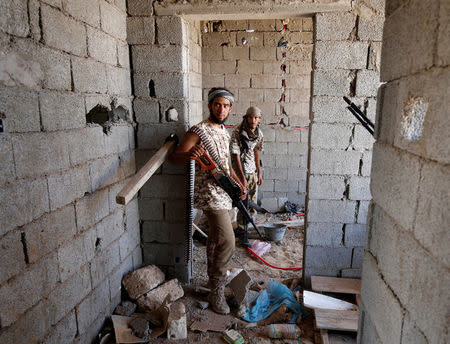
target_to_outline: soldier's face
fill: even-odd
[[[249,126],[251,130],[255,130],[259,124],[261,120],[261,117],[258,115],[248,115],[246,116],[248,125]]]
[[[228,99],[221,97],[217,97],[208,105],[210,112],[210,117],[211,115],[213,121],[219,124],[223,124],[227,118],[232,109],[231,103]]]

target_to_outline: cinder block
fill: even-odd
[[[110,308],[109,301],[109,293],[108,280],[104,280],[106,281],[101,285],[92,291],[76,308],[78,329],[79,333],[85,333],[96,318],[100,316],[104,317],[108,316]]]
[[[365,69],[367,63],[368,43],[364,42],[338,41],[318,41],[316,44],[315,65],[317,69],[333,69],[337,68],[342,69]]]
[[[185,22],[182,17],[174,16],[156,16],[157,36],[158,44],[166,44],[187,45],[188,42],[187,29]]]
[[[251,79],[251,87],[254,88],[267,89],[274,88],[278,88],[278,83],[277,79],[272,77],[273,76],[252,76]],[[273,99],[271,100],[275,102],[279,100],[280,99]]]
[[[449,169],[439,164],[429,162],[424,164],[422,168],[418,194],[418,202],[414,226],[414,234],[416,239],[436,257],[442,261],[448,266],[450,266],[450,254],[447,243],[448,242],[450,233],[447,229],[447,224],[450,223],[449,213],[443,209],[448,209],[449,202],[448,189],[444,185],[450,185],[450,178]]]
[[[376,203],[383,204],[387,212],[401,225],[406,229],[412,230],[415,216],[417,194],[418,190],[415,186],[419,184],[420,176],[420,163],[417,157],[410,154],[402,153],[391,146],[376,144],[373,152],[376,163],[373,167],[371,176],[372,180],[371,185],[371,190],[372,196]]]
[[[152,16],[153,14],[153,6],[152,4],[145,1],[137,0],[129,0],[127,4],[127,8],[129,15],[140,16]]]
[[[230,47],[236,46],[236,33],[234,32],[212,32],[202,35],[202,42],[203,42],[202,46],[205,47],[212,47],[216,48],[225,45],[232,46]]]
[[[40,41],[41,39],[41,31],[39,23],[40,19],[40,3],[37,1],[31,1],[28,6],[29,20],[29,21],[31,36],[35,41]]]
[[[40,93],[40,109],[42,120],[42,124],[45,131],[51,131],[86,127],[86,119],[84,103],[84,99],[75,94],[62,93],[49,91],[44,91]]]
[[[307,155],[308,153],[308,145],[304,143],[288,142],[288,154],[293,155]]]
[[[368,210],[370,203],[370,201],[360,201],[359,209],[358,210],[357,223],[362,224],[366,224],[367,222]]]
[[[313,42],[313,33],[311,32],[290,32],[288,36],[288,40],[289,44],[295,45],[298,44],[312,44]]]
[[[169,303],[175,301],[184,296],[184,292],[181,285],[177,279],[172,279],[141,296],[137,301],[139,308],[143,309],[147,311],[152,311],[156,309],[163,303],[164,299],[168,296]]]
[[[236,61],[232,60],[234,61],[211,61],[210,64],[210,73],[213,74],[234,74],[236,71]]]
[[[52,344],[58,344],[62,342],[68,343],[73,341],[77,334],[77,325],[76,321],[75,310],[73,310],[53,327],[45,339],[45,343]]]
[[[277,192],[287,192],[295,190],[298,190],[298,181],[280,180],[275,180],[275,187],[274,191]]]
[[[309,222],[306,231],[306,245],[309,246],[332,247],[341,247],[343,243],[343,225],[335,223],[319,223]]]
[[[270,192],[274,192],[274,180],[267,179],[263,179],[263,183],[258,188],[258,192],[263,192],[265,191]]]
[[[85,333],[79,333],[79,334],[76,338],[73,344],[76,344],[89,343],[95,340],[98,336],[98,334],[101,330],[104,325],[104,322],[105,316],[101,315],[91,323]]]
[[[274,31],[275,29],[275,20],[273,19],[266,19],[262,20],[258,19],[260,20],[249,20],[248,23],[248,28],[257,31]]]
[[[0,112],[3,112],[6,118],[3,120],[5,132],[17,132],[40,131],[38,102],[38,94],[33,91],[29,91],[21,88],[1,86],[0,89]]]
[[[289,56],[289,60],[292,61],[312,61],[313,44],[301,44],[291,47],[290,47],[288,51],[287,48],[283,47],[277,47],[277,60],[280,61],[284,61],[285,59],[283,52],[284,54],[286,51],[286,57]]]
[[[85,22],[95,27],[99,27],[100,23],[100,8],[98,5],[98,3],[87,0],[80,0],[82,1],[68,2],[64,3],[64,9],[73,17],[78,20]]]
[[[75,210],[73,206],[69,206],[48,214],[29,224],[24,227],[25,243],[27,250],[29,262],[32,263],[36,262],[48,253],[56,250],[61,245],[72,240],[76,233],[75,214]]]
[[[307,215],[308,221],[314,222],[341,223],[353,223],[355,220],[355,214],[356,202],[348,201],[326,200],[310,200],[309,202]]]
[[[343,176],[323,175],[310,175],[309,186],[309,199],[331,199],[338,200],[343,199],[346,188],[345,178]]]
[[[101,2],[100,4],[101,24],[101,28],[106,32],[110,34],[114,37],[118,38],[125,41],[127,37],[126,13],[119,10],[115,7],[106,2]]]
[[[158,221],[144,221],[142,227],[142,239],[144,243],[149,243],[153,242],[162,243],[169,243],[170,229],[173,225],[166,222]]]
[[[352,264],[352,268],[355,269],[361,269],[362,267],[364,255],[364,248],[362,247],[355,247],[354,249],[353,247]]]
[[[305,17],[307,18],[302,18],[302,27],[303,31],[312,31],[313,29],[313,19],[310,17]]]
[[[106,93],[107,89],[107,85],[106,70],[105,65],[99,62],[95,61],[91,59],[72,57],[72,63],[73,79],[74,87],[75,91],[80,92],[102,93]]]
[[[141,192],[141,197],[145,198],[164,199],[184,199],[185,185],[185,175],[166,175],[160,174],[158,175],[152,175],[152,183],[147,183],[142,187]]]
[[[59,248],[57,252],[58,256],[59,271],[62,282],[66,281],[69,277],[78,271],[86,264],[93,259],[98,243],[98,249],[101,249],[100,240],[97,239],[95,228],[92,228],[82,233],[69,242],[67,240],[68,244]]]
[[[41,8],[41,15],[43,38],[48,46],[56,48],[75,55],[82,56],[86,56],[86,30],[84,24],[78,22],[59,11],[47,5],[43,5]]]
[[[105,152],[105,141],[102,127],[100,125],[96,126],[90,126],[83,129],[71,132],[66,139],[68,141],[69,155],[71,165],[77,165],[96,158],[103,156]]]
[[[279,168],[289,168],[295,167],[293,168],[299,167],[306,166],[305,158],[303,156],[293,155],[277,155],[276,158],[276,167]]]
[[[360,279],[361,277],[361,269],[355,269],[351,268],[353,269],[342,269],[341,272],[341,276],[344,278],[353,278]]]
[[[2,274],[0,283],[4,282],[24,269],[26,265],[24,253],[23,245],[21,241],[21,232],[17,231],[11,231],[3,237],[2,236],[1,243],[1,264]],[[3,324],[3,318],[2,321]]]
[[[124,213],[125,224],[126,228],[131,228],[135,225],[139,225],[139,212],[138,203],[137,199],[134,199],[128,203],[129,204],[125,206],[125,215]]]
[[[362,302],[373,320],[376,329],[382,341],[386,343],[400,343],[403,318],[403,310],[397,299],[388,286],[384,282],[373,257],[368,252],[365,257],[362,272]]]
[[[278,202],[277,198],[262,198],[261,201],[261,207],[269,211],[277,211],[279,210],[278,206]]]
[[[286,142],[266,142],[264,145],[264,153],[266,154],[285,155],[287,154],[288,150],[287,151],[288,143]]]
[[[121,258],[119,250],[119,242],[115,241],[109,246],[101,249],[94,258],[91,262],[91,266],[92,286],[94,288],[102,284],[104,280],[108,277],[113,269],[117,267],[120,263]]]
[[[305,190],[305,186],[299,186],[300,191],[298,192],[288,192],[287,195],[287,200],[288,200],[301,206],[302,208],[303,206],[304,208],[306,195]]]
[[[275,47],[277,46],[279,41],[284,37],[282,32],[264,32],[263,35],[263,44],[268,47],[271,46],[271,47]]]
[[[293,61],[289,61],[288,65],[289,67],[289,72],[292,76],[292,74],[297,75],[302,75],[311,73],[312,67],[312,62],[310,58],[306,58],[303,60]]]
[[[98,241],[97,249],[101,249],[103,247],[108,247],[111,243],[117,239],[122,235],[128,235],[130,234],[125,232],[124,223],[124,216],[123,211],[120,209],[107,216],[96,225],[96,241]],[[137,203],[136,200],[131,203]]]
[[[261,32],[254,32],[250,33],[244,32],[237,32],[236,35],[236,42],[238,46],[243,46],[245,45],[251,47],[263,47],[264,44],[263,39],[263,33]]]
[[[281,96],[283,92],[281,89],[264,89],[264,101],[266,102],[270,102],[271,104],[280,102]]]
[[[289,146],[292,143],[299,143],[300,141],[300,136],[301,134],[299,130],[285,129],[283,130],[277,130],[276,133],[276,142],[282,143],[287,141]]]
[[[129,46],[127,43],[124,43],[119,41],[118,43],[117,41],[117,49],[118,65],[124,68],[129,69],[130,67]]]
[[[345,246],[350,247],[361,247],[365,246],[365,241],[366,225],[352,224],[346,224],[344,229],[345,235],[344,242]],[[361,263],[362,261],[362,256],[361,258]],[[359,265],[358,268],[360,267]]]
[[[69,166],[68,148],[66,144],[67,140],[66,135],[60,132],[55,133],[32,133],[25,135],[18,135],[13,137],[13,148],[17,173],[19,177],[35,176],[41,174],[68,168]]]
[[[354,128],[354,135],[351,142],[352,146],[357,149],[361,151],[368,150],[366,149],[371,150],[373,145],[375,141],[374,137],[361,125],[356,125]],[[371,152],[364,151],[364,152],[370,156]]]
[[[0,22],[0,26],[2,30],[12,35],[15,35],[21,37],[26,37],[30,31],[30,28],[28,24],[28,12],[27,3],[24,1],[15,1],[14,3],[10,2],[2,6],[2,13]]]
[[[225,87],[230,88],[237,88],[241,87],[244,88],[250,88],[250,76],[244,75],[226,74],[225,77]]]
[[[9,137],[2,136],[0,139],[0,161],[2,161],[2,164],[0,164],[0,183],[12,182],[15,178],[15,171],[14,160],[13,156],[12,143]]]
[[[173,265],[172,245],[168,244],[159,244],[154,243],[150,244],[144,244],[142,249],[143,259],[143,265],[154,264],[159,266],[166,265]]]
[[[115,65],[117,62],[116,40],[107,34],[101,31],[92,28],[88,26],[87,29],[87,35],[88,41],[87,45],[88,51],[88,55],[101,62]]]
[[[261,89],[255,89],[253,88],[249,89],[245,89],[241,88],[243,89],[239,89],[239,99],[243,99],[250,100],[254,102],[262,102],[263,100],[263,93]]]
[[[44,213],[49,211],[49,203],[47,187],[47,183],[45,179],[35,179],[33,180],[25,180],[15,184],[2,186],[0,189],[0,199],[2,199],[2,207],[0,207],[0,217],[3,219],[8,219],[8,221],[0,221],[0,236],[17,226],[23,225],[42,215]],[[23,209],[27,209],[27,211],[23,211]]]
[[[449,13],[450,8],[448,2],[440,3],[439,10],[439,32],[437,42],[437,53],[438,63],[442,66],[449,65],[450,61],[450,53],[448,32],[449,28],[448,27],[448,16],[445,15]]]
[[[222,23],[223,29],[227,31],[235,31],[244,30],[248,29],[248,21],[246,20],[223,20]]]
[[[381,63],[381,52],[382,42],[371,42],[370,44],[369,57],[369,64],[368,69],[377,71],[378,72],[380,71]]]
[[[311,164],[310,168],[312,174],[335,174],[339,175],[352,174],[357,175],[359,170],[360,153],[355,151],[323,150],[312,149],[311,152],[310,162]]]
[[[305,267],[316,269],[321,269],[325,268],[330,269],[342,269],[349,268],[351,265],[352,249],[341,247],[316,247],[306,246],[305,255]]]
[[[356,176],[352,176],[350,177],[349,186],[350,186],[349,193],[349,199],[354,200],[369,200],[372,198],[370,192],[370,178]]]
[[[345,70],[317,70],[314,74],[313,91],[313,95],[341,96],[349,93],[350,88],[350,84],[353,79],[352,72]]]
[[[283,85],[283,80],[285,80],[284,82],[286,86],[286,89],[290,90],[293,89],[309,89],[311,84],[311,78],[309,74],[305,75],[300,75],[296,76],[288,75],[284,75],[278,76],[278,83],[280,87]]]
[[[250,60],[257,61],[268,61],[273,60],[274,62],[277,58],[277,52],[275,47],[258,47],[250,46]]]
[[[141,220],[145,221],[146,220],[163,220],[163,203],[161,200],[145,199],[141,199],[139,202],[139,211],[141,218]]]
[[[103,188],[103,190],[97,191],[92,194],[86,196],[77,201],[75,205],[76,206],[77,226],[79,230],[87,228],[93,224],[99,221],[106,216],[109,212],[108,190]]]
[[[37,44],[28,40],[19,40],[15,42],[14,47],[16,49],[22,54],[29,57],[29,58],[38,63],[43,74],[43,87],[48,89],[71,90],[71,76],[70,57],[68,54],[43,46]],[[26,97],[21,100],[24,101]]]
[[[320,41],[325,40],[347,40],[350,36],[355,27],[356,23],[356,17],[353,13],[347,12],[345,13],[321,13],[316,16],[316,25],[315,29],[316,33],[316,40]]]
[[[311,137],[311,146],[314,149],[320,148],[335,149],[340,149],[345,150],[349,146],[352,135],[352,125],[334,124],[329,124],[313,123],[311,127],[312,132]]]
[[[122,153],[119,157],[121,165],[119,166],[123,171],[127,167],[123,165],[127,164],[132,158],[134,156],[130,153],[126,153],[129,149],[129,139],[128,137],[129,127],[123,123],[111,126],[109,134],[104,136],[105,150],[105,154],[111,155],[112,154]]]
[[[237,74],[262,74],[263,70],[263,62],[261,61],[253,61],[239,60],[238,63]]]
[[[3,343],[14,343],[17,341],[27,343],[33,342],[38,338],[42,338],[51,326],[50,319],[51,317],[46,307],[45,302],[41,302],[32,308],[19,319],[14,326],[10,326],[9,328],[5,328],[0,335],[0,341]]]
[[[139,245],[141,241],[140,238],[140,234],[139,225],[136,225],[134,228],[130,228],[119,240],[119,247],[120,259],[121,261],[125,261],[129,257],[131,257],[131,254],[135,248]]]
[[[372,15],[371,17],[366,19],[363,15],[359,17],[358,30],[358,35],[359,39],[366,41],[382,41],[383,36],[383,32],[384,16],[382,15]]]
[[[180,217],[179,214],[183,213],[185,208],[185,203],[186,203],[184,199],[180,199],[176,200],[167,200],[165,203],[166,209],[165,216],[165,220],[171,223],[184,223],[184,218]]]
[[[56,286],[48,296],[46,302],[45,301],[47,311],[51,320],[51,324],[55,324],[72,310],[91,290],[91,283],[89,269],[86,265],[79,270],[79,271],[75,273],[67,280]]]
[[[358,72],[356,80],[356,95],[361,97],[363,96],[372,97],[376,97],[378,88],[380,84],[379,75],[378,71],[366,70],[362,70]]]
[[[207,65],[203,62],[217,60],[222,60],[224,56],[222,47],[216,47],[213,49],[211,49],[205,46],[202,46],[201,53],[201,55],[203,63],[202,68],[203,68]],[[205,74],[205,71],[202,73]]]
[[[158,73],[134,74],[134,87],[136,96],[149,97],[150,93],[149,83],[153,80],[155,95],[156,98],[180,98],[187,97],[186,89],[187,87],[187,78],[185,74],[175,73],[166,73],[162,72]],[[223,75],[219,84],[223,87]]]
[[[118,67],[110,66],[106,66],[106,79],[107,83],[108,93],[114,95],[122,95],[131,96],[131,86],[130,71],[126,69]]]
[[[314,96],[312,99],[312,110],[314,117],[314,122],[337,123],[358,123],[358,121],[347,109],[345,103],[341,97],[319,96]],[[351,99],[358,106],[364,103],[364,98]],[[366,114],[370,119],[374,120],[374,114]]]
[[[383,67],[381,70],[381,80],[385,81],[397,79],[402,76],[414,74],[416,72],[430,68],[433,64],[433,60],[435,36],[439,20],[439,2],[435,2],[431,4],[426,4],[421,2],[404,6],[393,14],[386,18],[384,25],[384,30],[385,34],[382,52],[382,59]],[[417,18],[417,20],[407,20],[404,18]],[[408,44],[412,39],[416,44]],[[403,49],[398,49],[400,43]],[[422,14],[427,12],[427,17]],[[414,59],[410,58],[415,55]]]
[[[181,46],[171,45],[160,46],[152,45],[137,45],[131,47],[133,63],[135,70],[135,72],[140,73],[167,72],[181,72],[187,70],[187,49]]]
[[[136,118],[137,123],[160,123],[160,116],[159,103],[157,99],[145,97],[146,98],[138,98],[136,97],[133,102],[134,107],[134,111]]]
[[[287,29],[292,32],[301,31],[302,31],[303,23],[303,19],[301,18],[293,18],[292,20],[291,18],[287,24]]]
[[[423,333],[411,319],[411,317],[409,313],[405,313],[404,322],[403,321],[402,339],[401,343],[404,344],[408,343],[419,344],[425,344],[428,342]]]

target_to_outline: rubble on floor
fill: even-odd
[[[112,327],[99,343],[173,343],[231,343],[235,344],[248,343],[254,344],[273,343],[355,343],[359,300],[360,283],[354,280],[313,276],[312,280],[312,292],[303,290],[301,283],[301,271],[272,269],[258,260],[244,247],[237,246],[228,271],[226,297],[231,309],[231,315],[221,315],[211,311],[207,298],[210,289],[206,287],[206,246],[195,240],[193,257],[194,273],[191,284],[182,286],[177,279],[166,281],[164,273],[156,266],[148,266],[132,272],[123,278],[123,286],[128,295],[116,309],[112,317],[115,339],[112,339]],[[264,222],[284,223],[287,228],[284,238],[278,242],[272,242],[263,257],[274,264],[287,267],[301,265],[302,261],[304,233],[303,228],[303,218],[291,215],[267,213],[256,219],[259,224]],[[319,309],[317,304],[304,302],[304,297],[314,295],[316,300],[328,299],[347,305],[346,310]],[[259,319],[252,322],[244,321],[254,307],[259,304],[265,312]],[[275,291],[276,297],[271,294]]]

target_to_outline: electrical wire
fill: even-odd
[[[249,251],[265,264],[270,267],[275,269],[286,270],[292,270],[296,271],[298,270],[302,270],[302,267],[286,267],[288,268],[281,267],[277,267],[271,264],[266,261],[252,250],[250,247],[247,247]]]

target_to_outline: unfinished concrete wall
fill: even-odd
[[[309,113],[311,61],[313,45],[312,18],[225,21],[216,21],[202,22],[202,47],[204,116],[208,116],[207,94],[210,87],[228,87],[235,95],[236,101],[227,124],[234,126],[242,122],[242,117],[249,106],[258,106],[263,114],[261,125],[265,142],[262,159],[264,181],[259,193],[262,206],[271,211],[283,210],[285,201],[297,203],[303,206],[305,202]]]
[[[0,8],[0,117],[3,129],[0,133],[0,339],[0,343],[89,343],[121,298],[121,276],[141,264],[137,200],[132,201],[127,207],[115,205],[115,195],[128,177],[135,172],[133,129],[131,125],[131,95],[128,48],[126,42],[125,1],[30,1],[1,1]],[[86,121],[103,122],[110,116],[116,118],[108,127]]]
[[[381,65],[381,80],[386,83],[381,87],[377,109],[377,140],[374,146],[371,187],[373,199],[368,223],[367,248],[364,259],[362,282],[362,315],[360,321],[359,343],[387,343],[391,344],[422,343],[448,343],[448,320],[450,305],[450,253],[448,246],[450,239],[449,225],[450,151],[448,112],[450,105],[449,97],[450,27],[449,19],[450,5],[448,1],[411,1],[407,2],[387,2]]]
[[[315,44],[313,74],[312,122],[310,136],[310,156],[307,195],[307,221],[304,270],[304,276],[308,282],[311,274],[350,277],[359,277],[362,263],[367,211],[371,197],[369,189],[371,161],[373,138],[348,110],[342,96],[350,97],[372,121],[374,120],[377,89],[379,84],[379,64],[384,14],[384,1],[369,1],[365,6],[362,2],[351,12],[317,14],[315,22]]]
[[[191,51],[188,47],[198,45],[194,34],[189,34],[189,28],[195,28],[195,24],[175,16],[155,16],[150,1],[128,1],[128,41],[131,47],[134,90],[134,108],[137,125],[137,140],[136,163],[138,168],[143,166],[164,143],[165,138],[171,133],[177,133],[181,140],[189,124],[189,105],[198,102],[199,95],[190,95],[188,84],[195,85],[194,90],[200,88],[199,82],[188,78],[190,69],[198,75],[199,67],[190,66],[189,55],[199,60],[199,48]],[[184,261],[184,231],[185,178],[184,167],[171,164],[167,161],[144,186],[139,193],[139,209],[142,226],[143,258],[144,264],[156,264],[169,276],[187,280],[189,270]]]

